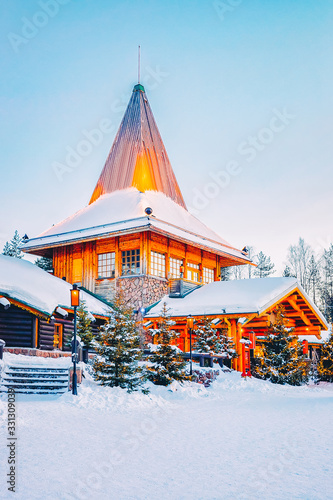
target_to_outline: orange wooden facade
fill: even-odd
[[[224,257],[151,231],[135,233],[91,241],[61,246],[53,248],[53,266],[55,276],[62,278],[71,283],[80,283],[89,290],[94,291],[95,285],[98,280],[98,255],[110,253],[115,253],[115,266],[114,279],[122,275],[122,252],[129,250],[140,250],[140,273],[166,279],[173,277],[170,268],[170,259],[176,259],[182,262],[186,277],[191,265],[198,266],[196,279],[189,280],[199,283],[204,283],[204,272],[210,271],[213,280],[218,281],[221,267],[243,263],[229,256]],[[152,265],[152,251],[165,258],[165,268],[162,274],[158,276]]]
[[[220,323],[217,322],[214,326],[218,329],[228,327],[228,336],[233,339],[238,357],[232,360],[232,368],[246,375],[250,373],[250,349],[254,349],[254,355],[260,353],[260,346],[264,339],[267,333],[267,329],[275,319],[275,313],[277,305],[282,305],[285,310],[286,321],[285,326],[294,328],[294,334],[299,336],[310,335],[315,335],[319,340],[321,337],[321,330],[327,330],[327,326],[323,322],[314,309],[311,304],[298,289],[280,298],[267,309],[259,314],[224,314],[208,315],[212,320],[220,319]],[[178,342],[178,347],[187,353],[190,349],[190,338],[187,326],[187,318],[172,316],[172,320],[176,323],[173,329],[179,332],[180,336]],[[197,323],[203,320],[203,316],[196,315],[194,310],[191,314]],[[157,328],[159,318],[148,318],[153,324],[152,328]],[[193,332],[193,339],[195,339],[195,326]],[[251,342],[243,344],[244,340]]]

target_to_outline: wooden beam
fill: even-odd
[[[304,312],[295,301],[292,297],[288,297],[288,299],[287,299],[291,306],[297,311],[298,311],[299,315],[305,324],[309,326],[310,324],[311,326],[311,322],[307,317]],[[292,313],[288,313],[291,315],[292,315]]]

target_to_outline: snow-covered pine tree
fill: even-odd
[[[53,269],[53,262],[51,258],[44,257],[40,257],[42,258],[38,258],[35,262],[35,265],[45,270],[46,271],[52,271]]]
[[[216,328],[212,325],[212,319],[204,316],[201,322],[197,326],[195,330],[196,337],[193,346],[195,351],[201,353],[214,354],[218,354],[220,351],[220,341],[217,332]]]
[[[284,270],[283,273],[283,277],[296,277],[293,273],[291,269],[288,265],[286,265]]]
[[[220,280],[222,281],[226,281],[230,280],[230,278],[231,272],[229,267],[225,267],[220,269]]]
[[[257,256],[257,266],[254,270],[255,277],[256,276],[260,278],[264,278],[267,277],[275,272],[274,268],[275,266],[273,262],[272,264],[270,257],[265,255],[261,250]]]
[[[234,342],[232,338],[228,336],[228,328],[226,327],[222,327],[219,331],[219,345],[220,349],[219,354],[223,354],[225,359],[231,360],[232,359],[237,357],[236,347]]]
[[[185,369],[186,363],[182,357],[177,347],[173,344],[180,335],[171,328],[176,323],[171,320],[168,314],[166,303],[164,303],[158,329],[153,330],[154,335],[154,339],[158,344],[154,345],[155,351],[149,356],[148,360],[150,364],[147,367],[147,376],[150,381],[157,385],[167,386],[175,380],[180,382],[191,379],[185,373]]]
[[[23,254],[19,246],[22,240],[22,239],[19,235],[18,231],[16,230],[12,239],[10,242],[6,242],[3,249],[3,255],[5,255],[17,258],[22,258]]]
[[[274,323],[268,328],[266,340],[262,347],[262,356],[255,358],[252,370],[252,374],[256,377],[262,379],[269,380],[273,383],[281,384],[300,385],[308,380],[308,364],[303,353],[303,347],[296,336],[292,334],[295,329],[285,328],[285,316],[283,306],[278,306]]]
[[[91,325],[92,320],[87,308],[85,301],[81,300],[80,306],[77,310],[77,332],[80,337],[83,344],[86,348],[90,348],[93,346],[92,342],[94,338]]]
[[[330,337],[324,344],[321,351],[320,359],[317,366],[318,377],[320,381],[333,382],[333,333],[331,333]]]
[[[133,309],[125,305],[121,297],[117,296],[114,302],[114,311],[107,323],[100,328],[100,333],[97,339],[92,341],[97,353],[93,366],[94,374],[95,379],[103,385],[114,387],[119,387],[131,392],[141,389],[145,393],[149,392],[142,387],[146,379],[144,370],[138,363],[142,356],[142,351],[140,348],[140,336],[134,318],[134,313]]]

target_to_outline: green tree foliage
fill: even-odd
[[[219,337],[218,337],[216,328],[212,325],[212,320],[205,316],[202,321],[202,322],[198,324],[194,332],[196,336],[193,347],[198,353],[218,354],[221,349]]]
[[[266,256],[261,250],[257,256],[257,266],[254,270],[254,275],[260,278],[265,278],[274,273],[275,272],[274,267],[275,267],[273,263],[271,261],[270,257]]]
[[[80,336],[81,340],[85,347],[90,348],[93,346],[92,342],[94,338],[91,325],[92,320],[90,316],[86,306],[85,301],[81,301],[80,306],[77,310],[77,334]]]
[[[35,262],[35,265],[46,271],[52,271],[53,269],[53,263],[52,259],[45,257],[40,257],[42,258],[38,258]]]
[[[142,388],[145,378],[145,373],[143,369],[138,363],[142,356],[142,351],[140,348],[140,336],[134,318],[133,309],[125,305],[122,299],[118,296],[114,302],[114,312],[105,325],[101,327],[98,339],[94,340],[93,344],[97,352],[97,355],[93,365],[94,375],[95,379],[103,385],[114,387],[119,387],[125,389],[129,392],[137,391],[141,388],[142,392],[147,393],[147,389]]]
[[[322,348],[319,362],[317,366],[318,377],[320,381],[333,382],[333,334],[331,334],[328,340],[324,344]]]
[[[308,364],[303,353],[303,346],[298,340],[297,336],[293,335],[294,330],[285,327],[284,307],[280,306],[277,309],[275,321],[267,330],[267,337],[262,349],[263,351],[262,356],[256,358],[252,371],[253,375],[258,378],[269,380],[273,383],[281,384],[300,385],[308,380]]]
[[[10,242],[6,242],[3,249],[3,255],[9,256],[17,258],[22,258],[23,254],[20,248],[20,245],[22,241],[22,239],[19,235],[18,231],[16,230],[12,239]]]
[[[186,362],[183,359],[178,349],[175,345],[171,345],[177,340],[179,334],[170,328],[176,323],[172,321],[168,315],[166,304],[164,303],[158,329],[153,330],[154,338],[158,345],[154,345],[155,350],[148,358],[150,364],[147,366],[148,379],[156,385],[160,385],[167,386],[175,380],[181,382],[190,379],[185,373]]]
[[[228,335],[228,328],[226,327],[222,327],[219,331],[219,349],[220,349],[219,353],[223,355],[225,359],[232,359],[237,357],[236,347],[234,342],[232,338]]]

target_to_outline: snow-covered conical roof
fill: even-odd
[[[162,192],[182,207],[187,208],[173,171],[164,145],[157,126],[143,86],[139,84],[134,87],[131,98],[107,159],[90,200],[90,204],[97,200],[101,195],[135,186],[139,191],[144,192],[149,190]]]

